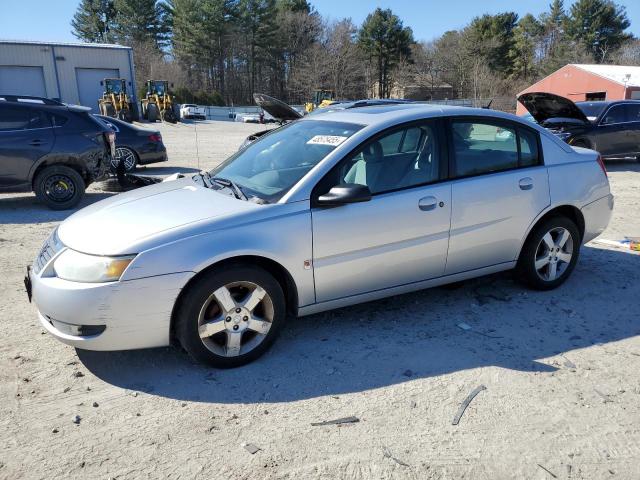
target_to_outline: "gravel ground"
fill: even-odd
[[[37,204],[32,194],[0,195],[0,270],[2,274],[0,313],[0,478],[123,478],[436,479],[640,479],[640,326],[638,294],[640,254],[594,241],[582,249],[580,261],[570,280],[558,290],[544,293],[524,290],[506,273],[445,288],[437,288],[291,321],[272,350],[258,362],[232,371],[210,370],[193,364],[184,353],[173,348],[107,353],[75,351],[43,333],[22,286],[23,273],[51,229],[72,212],[52,212]],[[193,124],[160,125],[171,158],[167,166],[146,168],[148,174],[198,167],[212,167],[237,148],[244,137],[261,126],[208,122],[198,124],[197,135]],[[620,162],[608,165],[616,206],[611,225],[601,238],[612,240],[640,234],[640,164]],[[451,423],[465,397],[479,385],[487,386],[471,403],[456,426]],[[312,422],[357,416],[359,423],[313,427]],[[83,205],[110,195],[92,186]],[[463,321],[470,330],[457,327]]]

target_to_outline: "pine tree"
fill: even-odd
[[[619,6],[610,0],[579,0],[571,6],[570,15],[567,20],[566,25],[567,33],[571,39],[581,44],[592,54],[594,59],[599,62],[604,62],[609,52],[614,51],[632,36],[624,31],[631,25],[624,7]]]
[[[404,27],[401,19],[389,9],[384,10],[377,8],[373,13],[368,15],[358,33],[358,43],[375,67],[377,73],[378,89],[378,97],[383,98],[389,98],[391,91],[393,70],[400,61],[402,57],[409,58],[411,54],[410,46],[414,43],[412,30],[408,27]]]
[[[164,9],[156,0],[114,0],[114,4],[116,13],[113,29],[114,36],[120,43],[132,46],[138,44],[151,43],[160,48],[165,44],[167,37],[167,32],[163,21]]]
[[[113,41],[112,29],[116,10],[115,12],[114,0],[82,0],[77,9],[71,22],[72,30],[73,35],[84,41],[92,43],[108,43]]]

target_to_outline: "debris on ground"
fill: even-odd
[[[81,371],[77,371],[73,373],[73,377],[78,378],[84,377],[84,375]]]
[[[406,463],[400,460],[396,457],[392,455],[389,449],[385,446],[383,446],[383,454],[384,458],[388,458],[392,460],[398,464],[405,467],[409,467],[410,466]]]
[[[243,445],[241,446],[251,454],[253,455],[254,454],[261,450],[261,449],[253,444],[249,443],[241,444]]]
[[[72,423],[79,425],[81,421],[81,417],[79,415],[75,415],[72,420]]]
[[[603,402],[604,403],[608,403],[612,402],[612,401],[609,395],[603,393],[597,389],[594,389],[595,392],[602,398]]]
[[[458,328],[463,329],[461,330],[467,331],[472,329],[472,327],[466,323],[462,322],[457,324]]]
[[[537,464],[538,466],[539,467],[545,471],[554,478],[559,478],[556,475],[540,464]]]
[[[403,376],[408,377],[410,377],[414,375],[414,372],[412,370],[408,369],[403,372]]]
[[[471,402],[481,391],[486,390],[486,388],[484,385],[480,385],[473,390],[467,397],[463,402],[460,407],[453,420],[452,425],[458,425],[459,422],[466,409]]]
[[[92,405],[93,407],[97,407],[99,406],[98,402],[96,402],[94,401]]]
[[[576,365],[571,361],[565,357],[563,356],[561,357],[565,360],[564,365],[566,367],[570,369],[576,369]]]
[[[361,420],[358,418],[354,416],[350,416],[350,417],[339,418],[339,419],[320,422],[317,422],[311,423],[311,426],[319,426],[336,425],[352,423],[357,423]]]
[[[497,290],[492,286],[480,286],[474,290],[475,298],[479,305],[483,305],[489,303],[489,300],[494,300],[504,302],[510,302],[512,298],[509,294]]]
[[[472,331],[472,332],[489,338],[493,338],[497,339],[504,338],[501,336],[492,335],[478,331],[474,331],[470,325],[466,323],[462,322],[457,324],[457,327],[465,331]]]

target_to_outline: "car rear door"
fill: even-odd
[[[536,131],[512,122],[492,118],[476,117],[458,117],[449,122],[449,131],[451,158],[452,196],[451,228],[446,270],[447,275],[510,262],[516,260],[524,235],[532,222],[550,203],[547,169],[543,166],[539,136]]]
[[[365,143],[344,159],[314,190],[314,195],[327,193],[333,186],[344,183],[355,183],[365,185],[372,191],[372,199],[367,202],[330,207],[312,207],[313,243],[313,263],[317,302],[322,302],[434,278],[443,275],[447,255],[450,215],[451,184],[441,181],[445,172],[445,140],[439,124],[432,122],[419,122],[392,130]]]
[[[0,187],[10,188],[29,184],[29,173],[33,165],[42,157],[50,152],[54,143],[54,136],[51,122],[44,112],[35,107],[12,104],[0,104]]]
[[[630,103],[626,104],[626,118],[627,122],[626,135],[626,140],[629,145],[628,149],[627,149],[630,154],[640,158],[640,102],[635,103]]]

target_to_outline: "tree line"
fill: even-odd
[[[451,85],[454,97],[476,99],[502,97],[512,98],[517,91],[568,63],[640,63],[640,42],[627,32],[630,25],[625,9],[611,0],[578,0],[566,9],[563,0],[553,0],[546,11],[538,17],[528,14],[521,17],[512,12],[476,17],[462,29],[449,31],[430,41],[417,42],[411,29],[389,9],[378,8],[367,16],[362,25],[355,25],[351,19],[331,20],[322,17],[308,0],[81,0],[71,23],[73,34],[84,42],[117,43],[133,46],[138,86],[149,78],[170,80],[175,84],[177,96],[183,101],[227,105],[252,103],[252,94],[258,92],[270,94],[290,103],[301,103],[310,99],[313,91],[319,88],[333,90],[337,98],[391,97],[399,86],[417,86],[432,94],[443,84]]]

